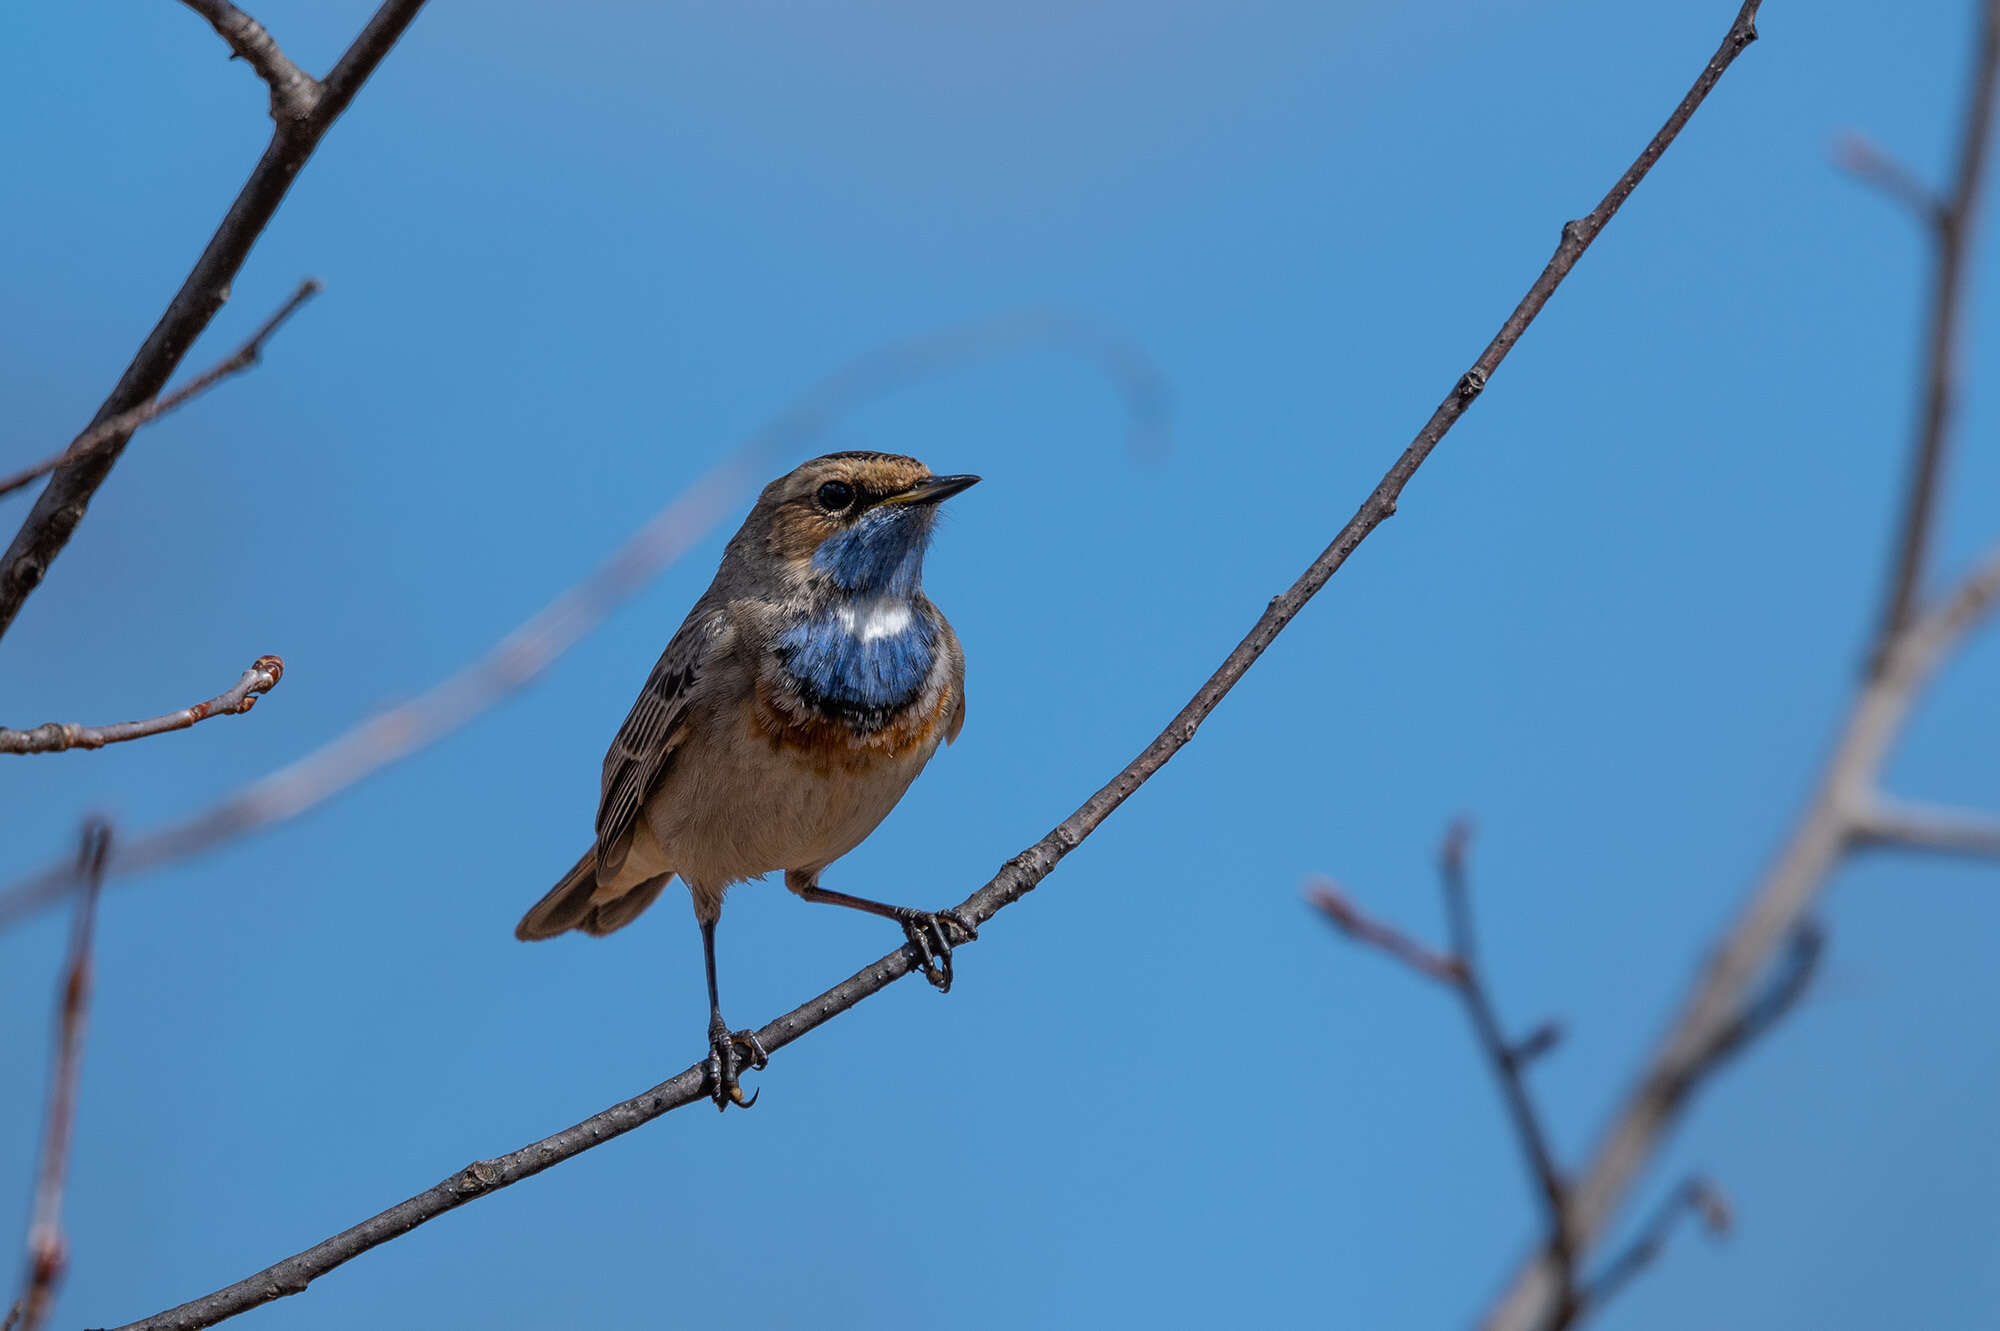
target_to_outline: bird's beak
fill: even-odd
[[[961,474],[933,477],[918,482],[907,490],[879,501],[881,506],[912,505],[934,505],[963,491],[982,480],[978,475]]]

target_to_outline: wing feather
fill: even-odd
[[[671,640],[654,667],[605,757],[600,805],[596,824],[598,875],[601,881],[617,870],[630,846],[630,835],[646,801],[670,769],[687,727],[690,696],[700,675],[703,660],[721,625],[721,612],[698,607]]]

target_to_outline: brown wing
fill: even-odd
[[[965,689],[965,667],[964,654],[957,635],[939,612],[936,619],[941,628],[951,666],[950,685],[953,695],[950,714],[946,720],[945,744],[954,743],[963,728],[966,710]]]
[[[597,821],[597,864],[600,881],[615,872],[626,856],[632,829],[647,798],[667,774],[687,728],[689,699],[721,612],[698,607],[677,632],[654,667],[604,759],[602,792]]]

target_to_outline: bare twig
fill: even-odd
[[[1683,1215],[1693,1215],[1711,1237],[1726,1237],[1732,1226],[1732,1214],[1726,1198],[1708,1180],[1696,1176],[1683,1182],[1664,1199],[1630,1243],[1579,1296],[1579,1313],[1597,1311],[1657,1257]]]
[[[1455,989],[1465,983],[1466,969],[1459,958],[1433,950],[1393,927],[1370,918],[1344,894],[1328,881],[1320,880],[1309,886],[1306,893],[1308,901],[1351,939],[1382,952],[1426,977]]]
[[[1974,812],[1924,806],[1878,799],[1873,805],[1857,815],[1854,836],[1860,845],[1919,850],[1981,858],[2000,858],[2000,818]]]
[[[257,364],[265,344],[299,307],[322,289],[317,279],[306,279],[291,296],[237,351],[165,398],[152,399],[84,431],[61,452],[27,468],[0,479],[0,496],[13,492],[52,470],[84,457],[114,441],[127,438],[141,426],[172,411],[227,378]]]
[[[1549,1019],[1532,1029],[1528,1035],[1515,1042],[1510,1051],[1510,1055],[1516,1065],[1523,1068],[1550,1052],[1558,1046],[1564,1035],[1564,1029],[1561,1021]]]
[[[1909,210],[1927,229],[1939,226],[1946,209],[1945,202],[1908,166],[1884,152],[1867,138],[1858,134],[1846,133],[1836,139],[1833,154],[1835,164],[1862,182],[1880,191]]]
[[[1911,455],[1896,550],[1870,667],[1879,673],[1894,639],[1917,614],[1935,519],[1936,498],[1948,449],[1957,386],[1964,296],[1969,285],[1968,260],[1983,185],[1996,98],[2000,85],[2000,0],[1982,0],[1972,85],[1963,120],[1958,156],[1951,190],[1930,212],[1933,260],[1929,315],[1924,336],[1926,374]]]
[[[0,729],[0,754],[51,753],[77,748],[90,749],[187,728],[214,716],[244,714],[283,677],[283,659],[273,655],[259,657],[231,688],[208,701],[144,720],[95,726],[51,722],[28,730]],[[92,884],[102,879],[103,865],[99,863],[93,868]]]
[[[286,57],[271,34],[255,19],[226,0],[182,0],[189,7],[206,18],[232,49],[234,57],[244,59],[268,85],[271,97],[271,114],[280,123],[306,121],[322,99],[320,84]]]
[[[1471,832],[1469,824],[1461,820],[1448,829],[1440,853],[1440,869],[1453,948],[1466,976],[1458,989],[1480,1046],[1500,1088],[1512,1126],[1542,1203],[1549,1251],[1566,1288],[1572,1287],[1567,1186],[1554,1159],[1545,1127],[1523,1076],[1522,1065],[1500,1023],[1479,965],[1476,932],[1472,920],[1465,862]]]
[[[90,424],[100,427],[158,395],[180,361],[224,303],[242,263],[317,146],[422,7],[423,0],[385,0],[323,82],[312,110],[302,120],[281,116],[261,158],[175,296]],[[4,634],[67,542],[129,440],[129,433],[114,433],[97,448],[57,467],[0,561],[0,636]]]
[[[1045,347],[1069,350],[1099,367],[1126,403],[1135,451],[1167,436],[1166,392],[1162,376],[1135,344],[1093,324],[1063,314],[1027,311],[966,323],[875,348],[814,384],[655,515],[582,582],[561,594],[467,666],[413,699],[375,715],[313,752],[253,782],[206,810],[122,842],[107,872],[116,877],[196,856],[238,837],[296,817],[371,775],[454,732],[543,673],[551,663],[702,539],[755,484],[768,460],[798,450],[826,432],[841,415],[882,394],[939,373],[1009,351]],[[77,884],[72,866],[62,863],[45,868],[0,892],[0,930],[58,899]]]
[[[62,1203],[76,1111],[77,1092],[92,982],[92,945],[104,863],[111,836],[109,825],[95,819],[84,828],[80,850],[80,871],[87,885],[79,903],[71,935],[68,960],[60,995],[56,1061],[50,1088],[42,1154],[28,1237],[28,1285],[17,1305],[21,1331],[39,1331],[49,1311],[67,1259],[61,1221]]]
[[[1479,964],[1479,947],[1471,910],[1465,859],[1471,836],[1470,824],[1461,818],[1449,827],[1440,846],[1439,869],[1453,950],[1441,954],[1372,919],[1328,884],[1309,889],[1307,899],[1353,939],[1377,948],[1429,978],[1445,984],[1458,995],[1498,1087],[1525,1162],[1544,1209],[1547,1249],[1562,1256],[1567,1273],[1567,1194],[1545,1129],[1522,1074],[1527,1064],[1557,1043],[1560,1025],[1547,1021],[1518,1043],[1506,1037]]]
[[[1672,142],[1735,58],[1755,37],[1753,19],[1760,0],[1746,0],[1721,46],[1659,132],[1591,213],[1564,226],[1556,252],[1515,309],[1346,525],[1288,590],[1274,598],[1240,643],[1147,748],[1046,836],[1017,855],[957,909],[976,927],[1028,894],[1124,802],[1196,736],[1198,728],[1311,598],[1333,577],[1356,547],[1390,515],[1409,480],[1477,396],[1577,262]],[[518,1182],[677,1108],[705,1099],[706,1059],[662,1084],[509,1155],[475,1162],[434,1187],[243,1281],[124,1328],[129,1331],[193,1331],[307,1287],[311,1281],[376,1246],[477,1198]],[[908,947],[891,953],[758,1031],[764,1048],[775,1052],[911,972],[914,957]]]

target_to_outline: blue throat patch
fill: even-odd
[[[884,598],[908,600],[920,589],[922,562],[933,531],[934,508],[892,506],[872,508],[847,528],[823,541],[811,560],[813,569],[825,574],[840,589],[863,601]]]
[[[814,569],[827,575],[838,591],[824,608],[804,614],[780,630],[775,645],[785,667],[811,704],[857,724],[878,725],[919,696],[936,661],[937,628],[931,616],[917,609],[923,557],[931,536],[933,513],[928,509],[890,507],[870,510],[848,528],[823,542],[811,561]],[[868,624],[870,613],[892,613],[906,609],[905,622],[892,633]]]
[[[916,699],[923,690],[936,660],[936,628],[930,617],[911,607],[907,625],[898,632],[866,639],[851,626],[859,608],[849,599],[826,610],[796,619],[780,631],[776,644],[781,660],[809,702],[822,710],[863,725],[879,725]]]

